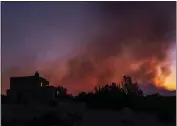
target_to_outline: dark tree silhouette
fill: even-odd
[[[143,91],[139,88],[138,83],[133,83],[132,78],[129,76],[124,76],[123,79],[122,83],[123,89],[126,94],[126,95],[135,96],[143,96]]]
[[[56,95],[58,99],[51,102],[49,106],[55,107],[57,106],[59,102],[57,101],[66,100],[72,100],[75,102],[79,101],[84,102],[86,103],[87,107],[94,109],[108,109],[119,110],[125,107],[128,107],[133,110],[138,111],[143,111],[148,113],[152,113],[158,116],[161,121],[171,121],[171,120],[175,121],[176,113],[176,96],[172,97],[170,97],[162,96],[158,94],[154,94],[146,96],[144,96],[143,91],[139,88],[138,83],[132,81],[132,78],[129,76],[123,76],[122,82],[118,84],[116,83],[108,84],[101,86],[95,87],[95,91],[93,92],[87,92],[89,93],[83,92],[82,92],[78,94],[80,95],[74,96],[67,94],[67,89],[61,86],[56,87]],[[51,122],[54,122],[51,124],[61,124],[62,121],[58,120],[56,115],[52,113],[50,113],[42,117],[36,122],[34,119],[34,123],[38,125],[38,122],[40,126],[41,124],[41,120],[45,120],[44,124],[42,125],[47,125]],[[7,103],[7,97],[2,95],[1,94],[2,99],[2,103]],[[19,98],[19,103],[23,100],[24,100],[21,94]],[[77,116],[75,115],[71,115],[75,117]],[[3,118],[3,124],[5,120]],[[48,118],[51,117],[53,118]]]
[[[93,93],[88,93],[82,92],[75,98],[80,101],[86,102],[89,107],[98,108],[103,108],[116,109],[120,109],[125,106],[132,107],[136,108],[136,105],[139,104],[143,97],[143,91],[139,88],[138,84],[133,82],[130,76],[124,76],[122,82],[119,84],[114,83],[110,84],[105,84],[107,85],[95,87],[95,92]],[[136,104],[134,104],[135,102]]]
[[[61,86],[59,86],[56,88],[57,96],[58,97],[63,97],[67,96],[67,89]]]

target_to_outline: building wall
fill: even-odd
[[[28,103],[41,102],[51,101],[55,99],[56,94],[56,90],[55,87],[51,86],[48,85],[49,82],[44,78],[34,75],[36,76],[19,77],[11,77],[10,80],[10,88],[11,89],[7,90],[7,95],[9,98],[11,102],[24,102]]]
[[[21,102],[28,103],[38,103],[49,102],[53,100],[55,100],[56,94],[56,89],[53,87],[47,86],[49,87],[43,87],[33,90],[27,90],[23,91],[11,90],[11,89],[7,91],[7,95],[11,103],[17,103]]]
[[[41,87],[39,91],[39,94],[37,94],[41,97],[38,99],[41,99],[41,101],[51,101],[55,99],[56,95],[56,91],[55,87],[49,86],[45,86],[47,87]]]
[[[27,77],[14,77],[10,78],[10,89],[15,90],[20,90],[18,91],[25,90],[29,90],[39,88],[41,84],[40,83],[39,78],[35,76],[31,76]]]

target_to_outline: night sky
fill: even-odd
[[[2,92],[9,88],[9,78],[12,76],[31,76],[37,69],[41,75],[50,81],[51,85],[61,85],[67,88],[69,92],[74,94],[83,91],[91,91],[95,86],[102,85],[113,82],[119,82],[123,75],[131,75],[134,80],[138,81],[145,92],[168,92],[168,90],[176,90],[176,6],[176,2],[1,2],[1,18],[2,38],[1,42],[2,46]]]

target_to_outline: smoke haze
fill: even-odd
[[[70,93],[77,93],[83,90],[86,91],[91,91],[95,86],[102,85],[113,82],[119,82],[123,75],[128,75],[132,76],[134,80],[138,81],[141,85],[153,85],[158,88],[165,88],[163,84],[165,81],[166,77],[170,76],[171,72],[170,67],[172,63],[172,59],[169,57],[169,53],[172,47],[175,46],[176,32],[176,2],[88,2],[89,7],[87,8],[89,13],[88,16],[88,26],[83,26],[82,29],[85,33],[78,39],[79,43],[75,44],[75,48],[71,49],[67,57],[65,55],[43,62],[36,62],[36,55],[30,57],[25,55],[26,59],[20,59],[24,63],[19,67],[5,69],[2,79],[6,80],[10,76],[15,76],[26,75],[37,70],[53,84],[55,85],[59,84],[68,88]],[[87,3],[79,3],[83,5]]]

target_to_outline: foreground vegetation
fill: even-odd
[[[135,111],[140,111],[157,115],[161,121],[172,121],[176,120],[176,96],[162,96],[158,93],[144,96],[143,91],[139,88],[138,84],[133,82],[130,76],[124,76],[121,84],[111,83],[113,84],[108,84],[104,86],[98,87],[95,88],[95,92],[91,92],[87,93],[86,92],[82,92],[77,96],[74,97],[70,95],[67,95],[67,89],[66,89],[62,87],[59,87],[56,89],[60,91],[58,92],[62,92],[58,95],[58,98],[72,99],[72,100],[76,101],[85,102],[86,103],[88,108],[95,109],[103,109],[120,110],[125,107],[127,107]]]
[[[56,101],[53,101],[49,103],[50,108],[51,107],[56,107],[59,102],[63,100],[66,101],[80,102],[84,102],[87,106],[87,108],[92,109],[103,109],[107,109],[111,110],[118,111],[126,107],[130,108],[131,110],[136,111],[148,113],[155,115],[156,115],[161,122],[175,122],[176,118],[176,96],[162,96],[158,94],[155,94],[144,96],[143,91],[139,88],[138,84],[133,82],[130,76],[125,76],[124,75],[123,80],[120,85],[115,83],[105,85],[100,87],[96,87],[94,92],[88,92],[90,93],[82,92],[77,96],[74,96],[67,94],[67,89],[63,87],[59,86],[56,89]],[[45,115],[39,118],[35,118],[35,119],[27,123],[29,125],[42,125],[57,124],[64,125],[69,121],[64,121],[57,117],[55,112],[53,112]],[[8,101],[5,96],[2,96],[2,103],[6,103]],[[67,124],[71,126],[73,124]],[[75,114],[73,117],[76,117]],[[72,117],[71,115],[69,116]]]

